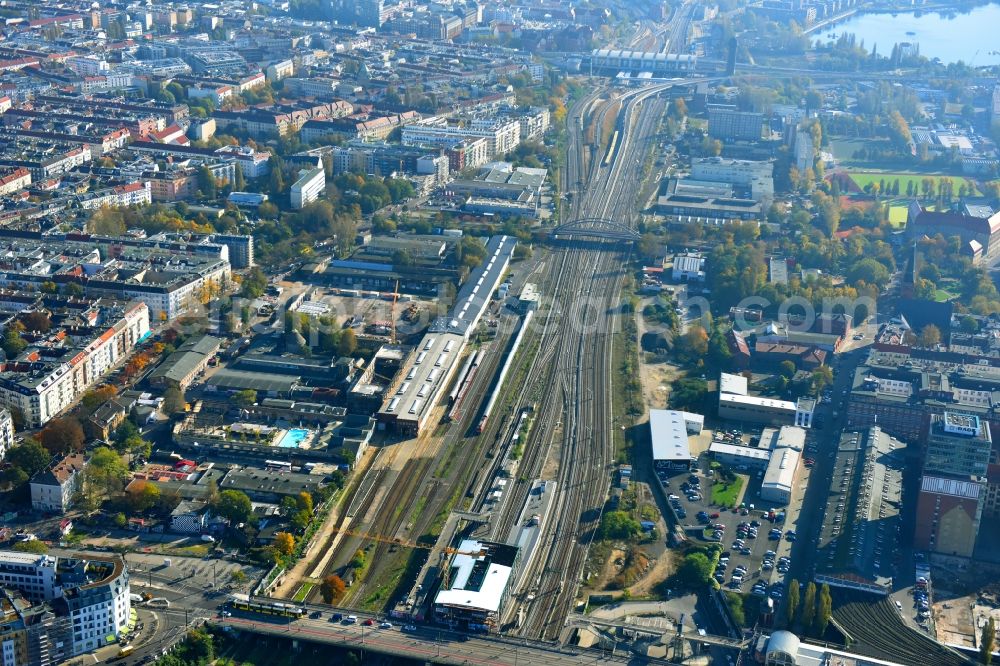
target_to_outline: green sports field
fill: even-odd
[[[974,181],[963,177],[942,175],[890,172],[848,171],[847,173],[856,186],[863,192],[866,186],[884,181],[887,186],[898,179],[900,183],[900,194],[905,196],[909,181],[913,183],[914,191],[919,194],[921,190],[921,185],[924,178],[932,178],[935,182],[935,189],[938,182],[945,178],[951,180],[953,189],[953,195],[957,196],[959,189],[964,183],[974,196],[979,193]]]

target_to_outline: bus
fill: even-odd
[[[232,609],[264,615],[269,615],[293,619],[304,617],[306,611],[303,607],[292,604],[279,602],[266,599],[253,599],[247,594],[234,594],[229,597],[228,604]]]
[[[268,471],[277,471],[292,472],[292,463],[290,462],[273,460],[265,460],[265,466]]]

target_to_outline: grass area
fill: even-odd
[[[905,226],[908,214],[908,206],[904,203],[892,202],[888,204],[888,220],[891,225],[896,228],[901,228]]]
[[[919,195],[922,191],[922,180],[929,177],[935,181],[935,192],[938,182],[944,180],[950,180],[956,197],[959,189],[964,183],[967,189],[971,189],[973,195],[979,194],[974,181],[962,177],[939,174],[896,172],[862,171],[850,171],[846,172],[859,189],[864,190],[867,185],[878,184],[884,181],[887,186],[899,179],[901,194],[905,194],[910,183]]]
[[[742,477],[736,476],[734,480],[730,482],[715,482],[712,487],[711,496],[711,502],[715,505],[729,507],[735,506],[738,497],[743,485],[744,481]]]
[[[304,602],[315,585],[313,582],[306,582],[301,585],[291,600],[297,602]]]
[[[194,557],[204,558],[209,552],[212,546],[208,544],[195,544],[190,546],[156,548],[155,550],[158,554]]]
[[[934,293],[934,300],[938,302],[944,302],[949,300],[953,296],[946,291],[941,289],[937,289]]]

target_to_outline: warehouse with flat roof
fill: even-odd
[[[497,288],[506,276],[517,238],[501,235],[493,237],[488,241],[486,259],[469,277],[459,291],[451,311],[434,321],[399,375],[395,386],[389,391],[377,417],[381,426],[405,435],[416,436],[427,423],[435,405],[457,369],[468,339],[476,329]]]
[[[800,461],[800,452],[793,448],[780,448],[772,451],[764,476],[760,492],[761,499],[778,504],[789,504]]]
[[[684,412],[672,410],[650,410],[650,428],[652,451],[654,466],[659,470],[678,471],[690,469],[692,459],[688,436],[688,427]]]
[[[498,628],[502,608],[509,595],[514,571],[520,559],[520,550],[515,546],[501,543],[464,539],[457,548],[458,552],[450,564],[450,585],[443,585],[435,598],[434,605],[435,614],[438,620],[451,626],[476,631],[492,631]]]

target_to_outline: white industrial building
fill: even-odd
[[[485,139],[486,145],[487,159],[495,159],[517,148],[521,140],[521,125],[516,121],[473,120],[469,125],[463,126],[450,125],[445,117],[431,117],[405,126],[402,131],[401,142],[405,145],[424,145],[450,147],[466,140]]]
[[[720,393],[726,394],[743,395],[748,395],[748,381],[746,377],[742,375],[727,373],[721,373],[720,378],[719,387]]]
[[[774,451],[781,448],[791,448],[801,452],[805,448],[806,440],[806,432],[803,428],[794,426],[784,426],[780,428],[764,428],[761,434],[759,447]]]
[[[492,237],[487,244],[487,258],[469,277],[459,291],[452,309],[448,314],[435,320],[402,371],[402,380],[387,395],[388,399],[376,415],[380,423],[400,433],[416,436],[426,423],[442,391],[450,383],[468,339],[476,329],[494,293],[505,277],[517,241],[515,237],[502,235]]]
[[[497,629],[502,615],[501,610],[510,592],[514,569],[518,564],[520,551],[516,546],[470,539],[465,539],[460,544],[450,566],[449,585],[443,587],[435,596],[434,611],[438,620],[451,626],[465,628],[475,631],[489,631]]]
[[[762,470],[766,469],[772,453],[767,449],[758,447],[746,446],[716,441],[710,445],[709,452],[716,461],[722,464],[744,471],[752,469],[757,470]]]
[[[633,73],[648,72],[655,76],[669,76],[694,70],[698,61],[694,55],[611,49],[597,49],[591,53],[591,63],[592,73],[609,73],[628,72]]]
[[[783,447],[772,450],[770,458],[761,486],[760,496],[763,500],[779,504],[785,504],[789,503],[796,479],[801,456],[801,452],[794,448]]]
[[[526,312],[537,309],[540,297],[537,287],[534,283],[525,283],[523,288],[519,297],[519,304],[522,310]]]
[[[325,177],[325,171],[322,167],[300,171],[300,178],[292,185],[290,193],[290,202],[293,209],[300,209],[318,199],[320,195],[324,192],[326,184]]]
[[[685,412],[673,410],[650,410],[649,417],[653,463],[658,470],[677,471],[690,469],[692,458],[689,443],[688,420],[685,419]]]
[[[688,252],[675,255],[673,262],[671,278],[675,282],[702,282],[706,279],[705,264],[705,257],[701,253],[695,252]]]
[[[794,425],[807,428],[811,427],[814,404],[813,400],[802,400],[795,402],[754,396],[724,393],[719,392],[718,417],[725,419],[750,423],[762,423],[774,425]]]

